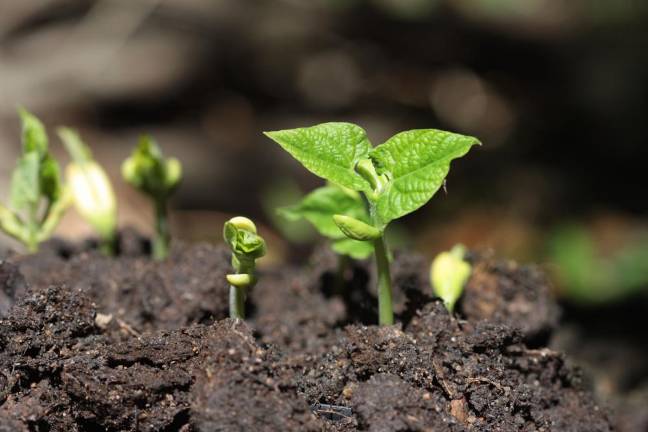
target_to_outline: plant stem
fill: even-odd
[[[235,319],[245,319],[245,303],[248,287],[237,287],[230,285],[229,304],[230,318]],[[235,267],[237,274],[248,274],[252,275],[255,269],[254,264],[246,264],[239,261],[239,265]]]
[[[166,201],[165,199],[155,199],[156,231],[152,246],[153,252],[153,258],[156,260],[163,260],[167,258],[169,250],[170,236],[168,222],[168,215]]]
[[[103,254],[110,257],[116,255],[117,245],[117,236],[113,234],[111,235],[101,236],[99,242],[99,249],[101,252]]]
[[[378,283],[379,311],[379,325],[392,325],[394,322],[394,318],[392,304],[392,289],[388,255],[384,235],[382,235],[374,241],[374,245],[377,269]]]

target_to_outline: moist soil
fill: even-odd
[[[473,255],[474,273],[453,316],[430,294],[426,261],[415,255],[397,254],[392,264],[398,325],[383,327],[371,325],[376,319],[371,264],[359,262],[340,272],[337,257],[323,248],[315,253],[309,265],[264,271],[248,299],[248,321],[227,319],[229,254],[223,246],[175,244],[169,260],[157,263],[147,257],[147,243],[131,232],[123,233],[118,258],[103,257],[90,242],[80,245],[51,242],[34,256],[10,255],[0,262],[0,431],[454,431],[614,431],[614,418],[594,400],[579,371],[559,353],[545,347],[557,325],[558,311],[543,275],[535,269],[481,255]]]

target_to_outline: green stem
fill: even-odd
[[[229,302],[230,318],[235,319],[245,319],[245,304],[248,287],[237,287],[230,285]],[[255,268],[254,264],[247,264],[241,263],[235,267],[237,274],[248,274],[253,275]]]
[[[116,255],[117,245],[117,237],[114,233],[110,235],[101,236],[99,243],[99,249],[101,252],[103,254],[110,257]]]
[[[385,244],[384,235],[373,241],[374,245],[377,269],[378,283],[379,311],[379,325],[392,325],[394,322],[394,317],[392,303],[392,291],[389,261],[386,244]]]
[[[170,235],[168,221],[168,213],[165,199],[156,199],[155,203],[156,231],[152,246],[153,252],[153,258],[156,260],[163,260],[167,258],[169,250],[170,239]]]
[[[246,288],[240,287],[230,286],[229,302],[230,318],[235,319],[245,319],[245,306]]]

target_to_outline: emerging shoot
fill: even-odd
[[[444,182],[449,170],[451,161],[466,154],[472,146],[480,143],[476,138],[433,129],[412,130],[399,133],[377,147],[372,147],[364,130],[356,125],[348,123],[325,123],[311,127],[265,133],[288,152],[312,173],[342,187],[362,194],[366,203],[368,221],[346,213],[331,218],[345,236],[351,239],[371,243],[375,255],[378,275],[379,321],[381,325],[393,325],[392,289],[389,265],[389,251],[385,243],[384,232],[389,223],[416,210],[428,202]]]
[[[441,252],[433,261],[430,270],[430,278],[433,290],[436,295],[442,299],[447,309],[451,314],[457,301],[461,296],[470,276],[472,269],[471,265],[464,260],[466,251],[464,245],[456,245],[448,252]]]
[[[164,260],[168,255],[170,240],[170,234],[168,222],[168,199],[180,183],[182,176],[182,168],[180,162],[174,158],[165,158],[156,142],[149,136],[142,136],[137,147],[129,158],[125,160],[122,166],[122,177],[130,184],[151,198],[154,204],[156,221],[156,232],[153,241],[153,257],[157,260]]]
[[[107,255],[114,255],[116,246],[117,208],[115,196],[110,180],[101,166],[95,161],[89,148],[84,144],[76,131],[68,128],[59,128],[58,133],[72,159],[71,163],[66,167],[66,177],[76,209],[79,213],[95,230],[99,234],[101,251]]]
[[[231,219],[224,224],[223,233],[224,239],[232,251],[232,265],[236,273],[226,275],[227,280],[230,285],[229,304],[230,318],[245,319],[245,301],[248,291],[256,282],[255,272],[257,259],[265,255],[266,249],[265,241],[257,232],[256,226],[250,219],[239,216]]]
[[[22,108],[19,112],[22,122],[22,154],[12,174],[9,205],[7,207],[0,204],[0,229],[8,235],[23,243],[30,252],[37,252],[39,244],[49,238],[59,223],[65,211],[71,203],[71,198],[69,192],[62,184],[59,165],[48,151],[48,141],[44,126],[37,118]]]

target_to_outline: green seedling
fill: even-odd
[[[434,293],[443,300],[444,304],[449,312],[452,313],[456,303],[461,296],[471,274],[472,268],[470,264],[465,261],[466,248],[462,245],[455,245],[450,251],[440,253],[433,261],[430,270],[430,278]]]
[[[58,133],[73,161],[66,168],[66,177],[76,209],[83,218],[96,230],[100,238],[100,248],[103,253],[110,256],[115,255],[116,243],[117,209],[115,195],[110,180],[101,166],[95,161],[89,148],[85,145],[76,131],[68,128],[59,128]]]
[[[416,210],[428,202],[444,182],[452,160],[465,155],[472,146],[480,143],[476,138],[433,129],[412,130],[399,133],[374,149],[364,130],[356,125],[348,123],[325,123],[311,127],[269,132],[265,134],[276,142],[310,171],[316,175],[345,188],[360,193],[366,203],[369,220],[365,221],[352,215],[339,215],[332,218],[334,222],[347,238],[371,243],[374,251],[378,274],[379,320],[381,325],[393,325],[392,290],[387,246],[384,237],[385,230],[389,223]]]
[[[153,257],[157,260],[164,260],[168,255],[170,240],[170,234],[168,220],[168,199],[180,183],[182,176],[182,168],[180,162],[174,158],[165,158],[156,142],[149,136],[142,136],[138,145],[130,157],[123,162],[122,169],[123,178],[130,184],[151,198],[154,204],[156,221],[156,232],[153,241]]]
[[[37,252],[39,244],[49,238],[59,223],[65,211],[71,203],[71,198],[69,192],[62,183],[59,164],[48,151],[48,140],[44,126],[37,118],[22,108],[19,112],[22,123],[22,153],[12,174],[9,205],[6,207],[0,204],[0,228],[8,235],[23,243],[30,252]]]
[[[223,233],[224,239],[232,251],[232,265],[236,273],[226,275],[227,280],[230,285],[229,304],[231,318],[245,319],[245,301],[248,290],[252,288],[256,282],[255,272],[257,259],[265,255],[266,251],[266,245],[264,240],[257,232],[256,226],[250,219],[239,216],[231,219],[224,224]]]

